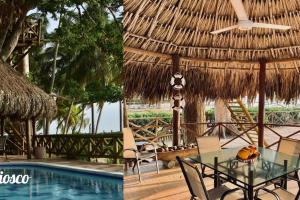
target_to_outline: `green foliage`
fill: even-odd
[[[43,46],[34,49],[30,54],[30,80],[46,91],[51,91],[61,96],[65,97],[64,100],[58,98],[58,114],[57,118],[61,121],[65,119],[68,113],[72,99],[76,103],[72,106],[70,119],[68,123],[74,130],[74,126],[80,124],[82,119],[85,126],[86,119],[82,117],[82,112],[78,114],[83,105],[88,105],[92,103],[98,103],[102,106],[104,102],[116,102],[122,98],[121,81],[121,76],[123,57],[121,23],[120,12],[120,8],[123,3],[119,0],[55,0],[51,1],[37,1],[36,8],[38,12],[31,15],[36,16],[44,16],[45,20],[43,27],[45,38]],[[53,32],[48,33],[46,29],[50,17],[58,22],[58,26]],[[56,48],[59,43],[58,53],[56,59],[56,66],[54,86],[52,91],[51,84]]]
[[[128,119],[130,119],[134,120],[134,123],[138,125],[143,126],[149,123],[154,118],[163,118],[165,122],[170,123],[171,123],[172,117],[172,113],[170,112],[135,112],[137,113],[132,113],[128,114]]]
[[[118,101],[121,100],[122,95],[122,91],[120,87],[113,84],[109,85],[103,86],[97,81],[93,82],[91,82],[86,88],[86,92],[88,93],[89,97],[89,102],[95,102],[93,103],[100,102],[109,102],[113,103]]]
[[[289,123],[290,121],[289,120],[297,121],[298,122],[300,121],[300,117],[299,113],[300,109],[297,107],[291,107],[269,106],[271,107],[266,107],[265,111],[266,113],[266,123],[274,123],[272,122],[281,123],[285,123],[283,122]],[[165,122],[171,123],[172,117],[172,113],[170,112],[136,112],[128,114],[128,118],[132,120],[138,125],[142,126],[148,124],[152,119],[157,117],[159,118],[163,118]],[[210,122],[214,122],[215,119],[214,114],[214,108],[210,108],[205,110],[206,121]],[[250,107],[248,109],[255,121],[257,115],[258,109],[257,107]],[[274,113],[273,118],[270,118],[272,119],[267,118],[268,114],[269,113]],[[286,117],[286,112],[290,113],[290,117]],[[290,118],[292,117],[293,119]]]

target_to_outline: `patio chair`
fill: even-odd
[[[139,181],[141,182],[140,162],[141,162],[146,159],[153,158],[154,156],[156,163],[157,173],[159,173],[158,161],[156,148],[153,144],[149,143],[147,143],[143,144],[143,147],[149,146],[148,145],[153,147],[154,152],[144,151],[139,151],[136,144],[134,139],[134,135],[133,131],[129,128],[125,128],[123,129],[124,147],[124,151],[123,155],[125,160],[125,164],[126,164],[126,160],[131,160],[135,163],[132,169],[134,171],[135,166],[137,166]]]
[[[299,156],[300,158],[300,140],[293,139],[287,138],[281,138],[278,146],[277,151],[283,153],[293,156]],[[299,180],[298,171],[291,176]],[[280,185],[277,181],[275,184],[275,186],[281,185],[281,186],[283,185],[283,181],[281,181]],[[300,188],[300,185],[299,186]]]
[[[0,151],[4,154],[6,159],[7,159],[6,144],[8,137],[6,136],[0,136]]]
[[[294,156],[299,156],[300,154],[300,140],[293,139],[287,138],[281,138],[279,143],[277,151],[283,153]]]
[[[255,194],[255,199],[268,200],[299,200],[300,196],[300,191],[298,191],[297,195],[295,195],[292,193],[282,188],[275,188],[274,190],[270,190],[266,188],[262,187],[257,190]],[[263,190],[265,193],[261,195],[258,195],[261,190]],[[299,180],[293,179],[291,179],[297,181],[299,185]]]
[[[204,183],[201,173],[198,168],[197,166],[194,166],[181,159],[181,158],[177,156],[176,158],[180,166],[186,182],[188,186],[191,196],[191,200],[197,199],[206,200],[220,200],[218,199],[224,200],[231,200],[244,199],[245,195],[245,191],[240,188],[237,188],[231,189],[224,185],[221,186],[210,190],[207,190]],[[239,190],[242,190],[244,195],[241,195],[235,192]]]
[[[221,150],[221,146],[220,141],[218,136],[205,136],[201,137],[197,137],[196,140],[197,145],[198,149],[198,152],[201,160],[201,154],[203,153],[207,153],[216,151]],[[201,165],[201,168],[202,174],[204,178],[207,177],[213,178],[213,174],[209,174],[205,173],[205,166],[203,165]]]

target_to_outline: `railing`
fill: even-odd
[[[265,129],[265,133],[268,129],[273,136],[277,136],[277,140],[276,140],[268,146],[266,147],[270,148],[275,147],[279,142],[281,137],[282,138],[289,138],[296,139],[300,140],[300,125],[298,124],[287,124],[283,125],[273,124],[264,124]]]
[[[300,121],[300,114],[299,110],[294,110],[296,111],[270,111],[265,113],[265,120],[267,123],[274,124],[279,124],[283,125],[289,123],[299,123]],[[255,114],[255,118],[256,116],[258,114]]]
[[[39,135],[34,137],[34,145],[37,147],[41,146],[46,148],[46,152],[51,156],[51,154],[60,155],[65,155],[71,157],[101,158],[108,158],[113,159],[115,163],[118,159],[123,159],[123,135],[120,133],[114,133],[112,134],[97,134],[93,135],[91,134],[57,135]]]
[[[183,140],[185,140],[184,137],[187,133],[188,132],[193,135],[201,137],[213,135],[219,135],[219,137],[221,137],[225,136],[227,138],[222,138],[224,139],[221,146],[223,148],[225,148],[238,139],[240,139],[246,144],[252,144],[251,140],[249,138],[248,134],[256,128],[257,128],[257,124],[255,123],[238,123],[225,122],[221,123],[185,123],[181,124],[182,141]],[[205,131],[202,133],[196,133],[193,129],[189,128],[194,125],[194,127],[199,126],[205,127]],[[246,130],[240,130],[238,129],[239,125],[240,125],[247,127],[245,126],[249,127],[244,129]],[[227,137],[226,136],[226,135],[231,135]]]
[[[254,129],[258,127],[258,123],[235,123],[225,122],[221,123],[181,123],[181,141],[185,142],[187,137],[187,132],[196,135],[200,134],[195,132],[193,126],[202,126],[202,130],[205,130],[199,135],[204,136],[216,134],[220,134],[223,149],[224,148],[228,148],[236,145],[237,146],[252,144],[249,137],[255,137],[253,133]],[[167,140],[172,141],[172,125],[168,120],[168,118],[165,119],[157,117],[155,118],[138,118],[139,122],[137,119],[130,119],[130,126],[135,132],[138,140],[146,140],[150,142],[155,143],[159,146],[162,145],[161,141],[165,141]],[[300,124],[286,124],[264,123],[264,139],[266,147],[275,149],[278,143],[282,137],[300,139]],[[241,130],[238,125],[242,125],[248,128]],[[222,132],[226,132],[226,139],[223,136]],[[142,124],[142,120],[147,120],[147,123],[143,122]],[[258,137],[256,134],[256,139],[256,141]]]
[[[21,46],[25,46],[29,44],[39,45],[42,39],[41,26],[42,25],[41,20],[26,19],[22,27],[22,34],[20,35],[18,45]]]
[[[172,127],[170,122],[170,118],[166,117],[150,117],[148,118],[133,118],[129,119],[129,125],[136,134],[137,138],[137,140],[147,140],[151,142],[156,142],[161,140],[162,139],[170,138],[172,136],[171,131]]]

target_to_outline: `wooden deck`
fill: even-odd
[[[142,174],[142,183],[138,183],[138,175],[128,175],[132,173],[130,173],[124,176],[124,199],[129,200],[182,200],[190,200],[190,194],[180,168],[178,167],[172,169],[162,169],[158,175],[155,171],[147,172]],[[292,181],[288,181],[288,191],[289,191],[295,194],[298,192],[298,185]],[[205,184],[208,190],[213,188],[213,180],[210,178],[204,178]],[[156,169],[153,167],[149,167],[153,170]],[[272,189],[273,185],[269,188]]]
[[[170,200],[174,199],[179,200],[186,200],[190,199],[190,194],[188,190],[187,186],[181,171],[179,167],[172,169],[163,169],[161,164],[161,170],[159,174],[156,174],[154,163],[149,165],[141,165],[142,175],[142,183],[138,183],[138,176],[130,171],[124,172],[124,196],[126,200]],[[283,135],[287,135],[291,133],[296,132],[300,128],[287,127],[283,128],[278,128],[275,130]],[[288,189],[289,191],[295,194],[298,192],[298,185],[294,182],[289,180]],[[268,142],[275,142],[279,138],[267,130],[265,135]],[[205,178],[205,184],[208,190],[213,187],[213,181],[209,178]],[[232,143],[231,147],[246,145],[239,139]],[[300,133],[296,136],[292,138],[300,139]],[[222,143],[225,141],[221,141]]]

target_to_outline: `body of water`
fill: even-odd
[[[53,169],[49,167],[21,166],[1,166],[0,168],[4,175],[9,176],[17,175],[30,176],[29,181],[25,184],[2,184],[0,188],[0,199],[3,200],[72,200],[94,200],[98,199],[105,200],[111,200],[109,199],[119,200],[123,200],[123,180],[120,178],[116,178],[104,176],[79,173],[72,170],[65,170]]]
[[[98,129],[96,132],[98,133],[109,132],[115,132],[120,131],[120,103],[118,102],[116,103],[105,103],[103,108]],[[91,114],[91,110],[92,109],[88,108],[85,111],[85,116],[89,121],[89,125],[84,128],[82,128],[81,132],[84,133],[91,133],[91,120],[92,122]],[[55,134],[56,132],[57,125],[57,121],[53,121],[51,124],[50,129],[50,134]],[[95,122],[95,126],[96,128],[97,119],[99,111],[95,103],[94,109],[95,111],[95,119],[94,117]],[[44,131],[39,129],[38,133],[42,133]]]

